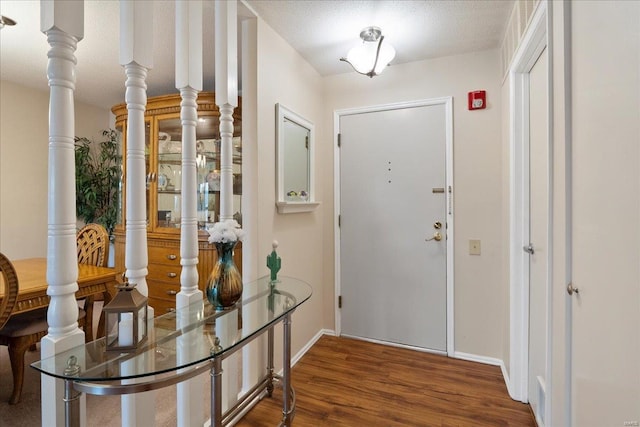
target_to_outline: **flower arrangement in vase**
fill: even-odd
[[[207,281],[205,292],[208,300],[216,309],[222,309],[233,306],[241,297],[243,288],[241,276],[233,260],[233,251],[238,241],[242,241],[244,233],[237,221],[231,219],[218,222],[208,229],[209,235],[208,241],[216,247],[218,258]]]

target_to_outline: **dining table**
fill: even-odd
[[[19,290],[16,308],[12,311],[12,315],[26,312],[49,306],[50,298],[47,294],[48,285],[46,280],[47,258],[30,258],[26,259],[10,260],[17,274],[19,285]],[[78,264],[78,289],[75,295],[77,299],[93,297],[103,295],[105,305],[109,302],[117,284],[116,271],[112,268],[82,264]],[[86,306],[87,328],[91,327],[93,323],[93,303]],[[104,335],[104,325],[103,316],[101,316],[98,328],[97,337]],[[0,302],[4,293],[3,287],[0,287]]]

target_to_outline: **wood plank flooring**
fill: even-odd
[[[529,405],[514,401],[508,395],[500,368],[436,355],[344,338],[323,336],[293,368],[293,383],[297,396],[297,405],[294,426],[383,426],[387,427],[404,426],[532,426],[536,425],[530,412]],[[244,427],[271,427],[278,424],[281,417],[282,405],[281,389],[277,388],[273,398],[265,398],[236,425]]]

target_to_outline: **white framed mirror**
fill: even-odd
[[[279,103],[276,106],[276,134],[277,168],[276,180],[277,196],[276,204],[279,213],[289,213],[308,212],[314,210],[320,203],[315,201],[314,170],[315,131],[312,123]]]

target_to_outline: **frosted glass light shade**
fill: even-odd
[[[380,74],[394,58],[396,53],[395,49],[389,44],[380,42],[382,43],[377,64],[374,70],[376,74]]]
[[[370,26],[363,29],[360,34],[362,42],[349,51],[346,58],[340,58],[340,60],[349,63],[355,71],[371,78],[374,76],[379,75],[395,56],[395,49],[387,43],[383,44],[384,37],[380,28],[374,26]]]
[[[356,71],[362,74],[368,74],[373,70],[374,74],[377,75],[381,73],[388,64],[392,61],[395,56],[395,50],[390,44],[379,41],[364,41],[349,51],[346,58]],[[376,59],[376,55],[379,43],[381,43],[379,57],[374,70],[374,66]]]

